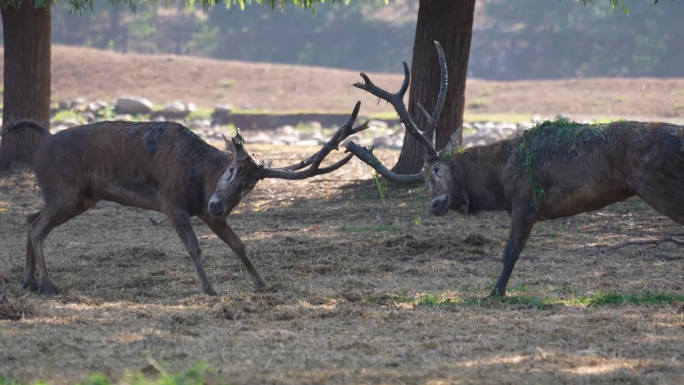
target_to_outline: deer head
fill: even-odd
[[[395,93],[390,93],[374,85],[365,73],[360,73],[365,83],[355,83],[353,86],[366,91],[375,96],[390,103],[398,114],[408,133],[414,137],[426,149],[425,163],[422,173],[403,175],[392,172],[384,166],[372,153],[372,148],[368,149],[352,142],[346,145],[347,150],[376,170],[384,177],[397,182],[410,183],[425,181],[429,189],[431,198],[430,210],[435,216],[445,215],[449,209],[455,209],[464,213],[468,214],[468,199],[463,186],[460,182],[460,174],[458,169],[451,161],[455,150],[459,148],[461,144],[460,128],[452,135],[450,143],[439,152],[435,150],[435,129],[445,101],[448,83],[446,60],[441,45],[435,40],[441,72],[441,79],[439,92],[436,104],[432,114],[428,113],[419,102],[418,106],[428,122],[425,130],[421,131],[411,118],[403,101],[404,96],[410,83],[410,72],[407,63],[403,61],[404,73],[405,77],[400,89]]]

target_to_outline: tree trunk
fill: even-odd
[[[20,119],[31,119],[49,128],[51,79],[50,67],[51,59],[51,30],[50,7],[35,10],[31,1],[22,1],[15,7],[9,6],[1,9],[4,38],[4,88],[3,129]],[[32,167],[33,155],[40,145],[41,137],[32,130],[25,130],[20,133],[14,133],[3,136],[0,145],[0,172],[17,168]]]
[[[444,49],[448,70],[449,81],[446,99],[436,131],[436,147],[438,151],[446,146],[456,129],[462,127],[465,102],[465,94],[466,78],[472,34],[475,6],[476,0],[420,0],[411,68],[411,81],[408,110],[412,118],[421,129],[425,130],[425,122],[416,103],[421,103],[430,114],[435,105],[439,90],[440,72],[436,50],[433,41],[438,41]],[[419,172],[424,163],[425,151],[421,144],[407,133],[399,159],[392,171],[401,174],[413,174]]]

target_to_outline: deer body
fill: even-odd
[[[244,244],[226,222],[226,218],[243,197],[252,190],[259,180],[266,178],[301,179],[334,171],[348,162],[352,154],[326,168],[319,168],[322,161],[346,137],[367,128],[367,124],[351,128],[361,106],[358,102],[348,123],[340,128],[318,153],[300,163],[281,169],[270,169],[270,162],[264,163],[256,155],[245,152],[239,129],[237,136],[225,141],[230,152],[223,152],[211,146],[180,124],[165,122],[102,122],[70,128],[52,136],[48,130],[33,121],[20,121],[9,127],[2,135],[28,128],[34,129],[41,134],[43,141],[34,158],[34,170],[45,201],[44,209],[29,216],[25,271],[22,286],[46,294],[55,294],[59,292],[50,280],[43,252],[43,243],[51,230],[93,207],[101,200],[111,201],[124,205],[157,211],[165,214],[184,244],[196,270],[200,283],[200,290],[207,295],[217,295],[208,280],[201,264],[201,250],[190,221],[195,215],[234,251],[243,263],[257,289],[265,289],[265,282],[246,254]],[[39,272],[39,281],[34,277]]]
[[[107,122],[105,123],[74,127],[46,137],[35,158],[34,171],[47,199],[61,199],[54,194],[60,195],[68,191],[73,192],[90,202],[102,200],[115,202],[123,205],[163,212],[171,206],[184,210],[191,216],[206,214],[206,207],[218,180],[225,171],[231,159],[227,154],[207,144],[182,125],[174,123],[149,123]],[[69,184],[68,190],[63,189]]]
[[[452,210],[468,215],[484,211],[507,211],[511,217],[510,235],[503,254],[503,269],[490,296],[505,296],[507,284],[515,264],[529,237],[534,224],[539,220],[562,218],[598,209],[636,195],[657,211],[684,226],[684,127],[671,124],[621,121],[604,125],[578,124],[561,118],[539,124],[519,137],[487,146],[464,149],[460,148],[462,128],[458,128],[447,146],[438,152],[434,146],[434,132],[445,98],[448,80],[446,64],[441,46],[435,41],[442,76],[437,102],[431,115],[419,105],[427,123],[427,128],[422,132],[412,119],[402,101],[410,81],[409,67],[404,63],[405,78],[399,91],[392,94],[373,84],[366,74],[361,73],[364,82],[353,85],[391,103],[409,133],[424,146],[426,153],[425,164],[422,174],[398,175],[382,165],[370,150],[351,142],[346,145],[348,150],[388,179],[400,182],[426,181],[431,195],[431,212],[438,217]]]
[[[618,122],[600,126],[575,124],[569,131],[572,136],[564,143],[558,143],[564,125],[573,124],[563,121],[544,123],[519,137],[487,146],[470,148],[456,153],[434,172],[438,162],[427,169],[432,173],[426,176],[432,196],[431,210],[434,215],[444,215],[451,209],[470,216],[482,211],[507,211],[511,216],[511,227],[509,239],[503,255],[504,269],[494,289],[493,295],[505,295],[507,281],[536,221],[544,219],[556,219],[600,209],[610,204],[622,201],[636,195],[657,211],[684,226],[684,127],[662,123]],[[449,175],[443,178],[439,172],[443,168]],[[531,155],[533,160],[527,169],[526,164]]]

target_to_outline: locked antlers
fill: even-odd
[[[446,97],[448,78],[446,60],[441,45],[435,40],[441,72],[440,88],[436,104],[432,114],[428,113],[419,102],[418,106],[427,120],[427,128],[422,132],[413,121],[410,116],[403,101],[404,96],[410,83],[410,73],[407,63],[403,61],[404,73],[404,80],[398,92],[392,94],[376,86],[365,73],[360,73],[365,83],[355,83],[353,86],[366,91],[377,97],[390,103],[398,114],[408,133],[424,146],[426,153],[426,160],[431,161],[436,159],[440,156],[435,149],[435,131]],[[368,149],[352,142],[346,145],[347,150],[376,170],[383,176],[394,181],[408,183],[418,182],[422,180],[422,174],[403,175],[392,172],[380,163],[378,159],[372,154],[372,148]],[[450,144],[446,147],[450,150],[453,146],[458,144],[455,140],[458,135],[454,135]]]

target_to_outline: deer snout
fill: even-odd
[[[209,203],[208,208],[208,210],[209,214],[215,217],[219,217],[223,215],[224,210],[222,201],[212,199]]]
[[[430,208],[433,215],[436,216],[443,216],[448,212],[449,208],[449,201],[447,195],[442,195],[436,197],[432,199]]]

